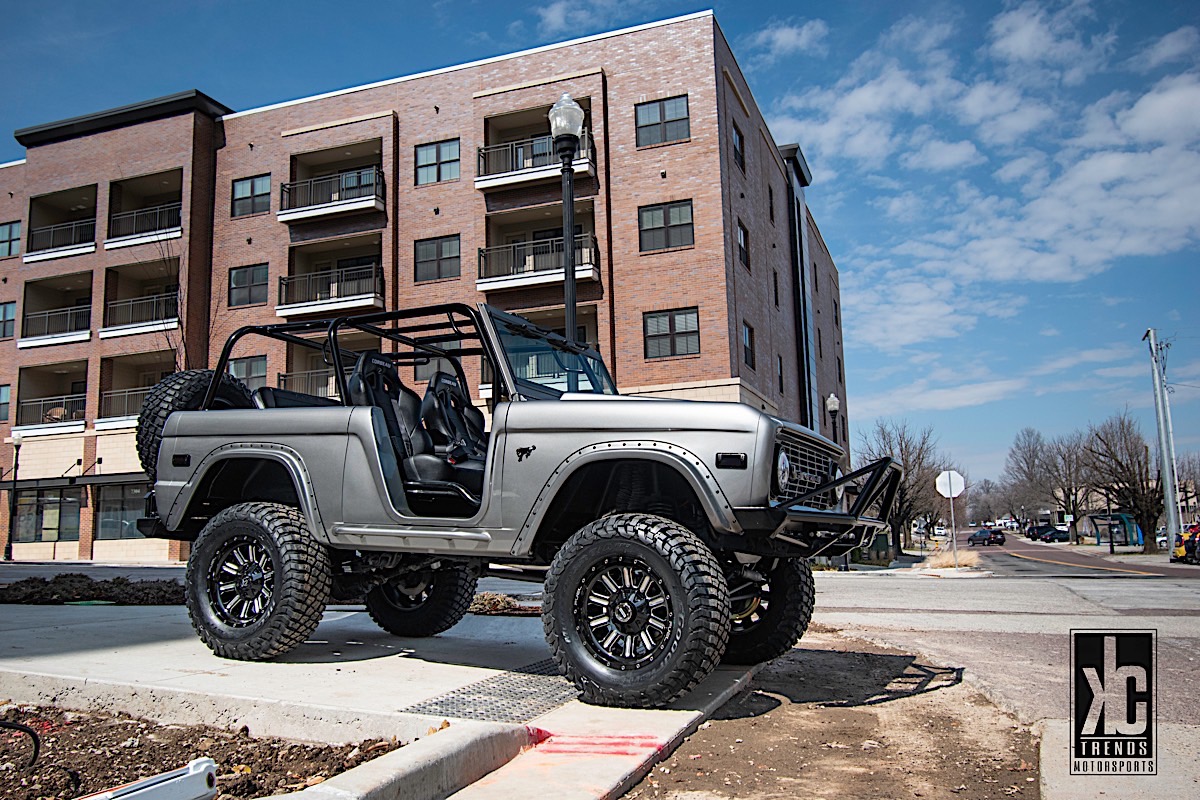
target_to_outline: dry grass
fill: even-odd
[[[926,558],[919,566],[923,568],[940,569],[955,567],[955,558],[952,551],[947,550],[938,552]],[[980,559],[979,554],[972,550],[959,550],[958,555],[958,567],[975,567],[979,565]]]

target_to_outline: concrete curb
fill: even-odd
[[[300,800],[441,800],[507,763],[536,741],[537,733],[532,729],[522,726],[493,726],[489,729],[452,726],[331,778],[318,785],[294,793],[273,796],[270,800],[287,797]]]

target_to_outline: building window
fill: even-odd
[[[83,487],[71,487],[59,489],[21,490],[17,492],[16,527],[13,542],[21,543],[68,541],[78,542],[79,535],[80,510],[84,501]]]
[[[739,262],[748,269],[750,269],[749,238],[748,231],[739,219],[737,227],[737,249]]]
[[[252,391],[266,386],[266,376],[267,360],[265,355],[258,355],[244,358],[230,359],[228,363],[228,373],[242,381]]]
[[[100,486],[98,490],[96,540],[138,539],[144,538],[136,526],[137,519],[145,514],[145,495],[149,487],[145,484],[132,484]]]
[[[241,267],[230,270],[229,277],[228,306],[233,307],[267,303],[268,264],[260,264],[251,266]]]
[[[459,139],[453,139],[440,142],[418,145],[416,149],[416,185],[423,185],[459,179],[460,172]]]
[[[816,332],[817,334],[818,358],[823,358],[823,353],[822,338],[821,329],[817,328]]]
[[[694,245],[692,209],[692,200],[677,202],[641,207],[639,213],[640,251],[645,252]]]
[[[693,307],[660,312],[644,313],[644,352],[647,359],[673,356],[698,354],[700,350],[700,343],[698,327],[698,307]]]
[[[775,198],[773,188],[774,186],[768,185],[769,219],[773,225],[775,221]]]
[[[0,224],[0,257],[17,256],[20,252],[21,222],[17,221]]]
[[[232,202],[232,217],[238,217],[267,212],[270,207],[270,173],[262,175],[233,181]]]
[[[840,320],[839,305],[836,299],[833,304],[834,318],[835,327],[840,327]]]
[[[451,236],[415,241],[415,280],[419,282],[443,278],[458,277],[460,273],[460,236],[456,234]]]
[[[778,270],[773,271],[773,294],[774,304],[778,309],[779,305],[779,291]]]
[[[0,303],[0,339],[11,338],[15,335],[15,302]]]
[[[844,378],[843,363],[840,356],[836,358],[837,368],[838,372],[839,384],[844,384]]]
[[[744,363],[752,369],[756,366],[755,349],[755,333],[753,328],[743,320],[742,337]]]
[[[2,385],[0,388],[0,421],[9,421],[11,388],[10,385]]]
[[[816,262],[814,261],[812,271],[812,280],[814,294],[815,293],[819,292],[819,275]]]
[[[733,153],[735,162],[744,173],[746,168],[745,155],[745,143],[744,136],[736,123],[732,123]]]
[[[635,105],[636,145],[640,147],[686,140],[690,137],[688,99],[686,95]]]
[[[414,377],[417,382],[428,382],[436,372],[443,372],[457,377],[457,373],[450,359],[438,357],[430,357],[428,363],[422,364],[418,362],[415,366]],[[460,348],[460,344],[453,342],[432,342],[430,343],[449,352],[457,352]]]
[[[777,355],[777,366],[778,388],[781,395],[784,393],[784,384],[783,361],[781,355]]]

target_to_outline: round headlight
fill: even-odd
[[[831,501],[831,508],[838,511],[846,511],[844,503],[846,498],[845,485],[836,487],[832,492]],[[844,477],[844,473],[840,466],[835,468],[833,478],[836,481]]]
[[[776,468],[776,477],[777,485],[781,491],[786,490],[792,478],[790,461],[785,451],[780,450],[777,457]]]

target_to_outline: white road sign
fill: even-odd
[[[940,473],[936,479],[935,484],[938,493],[947,498],[956,498],[965,490],[965,480],[962,475],[953,470],[948,470]]]

